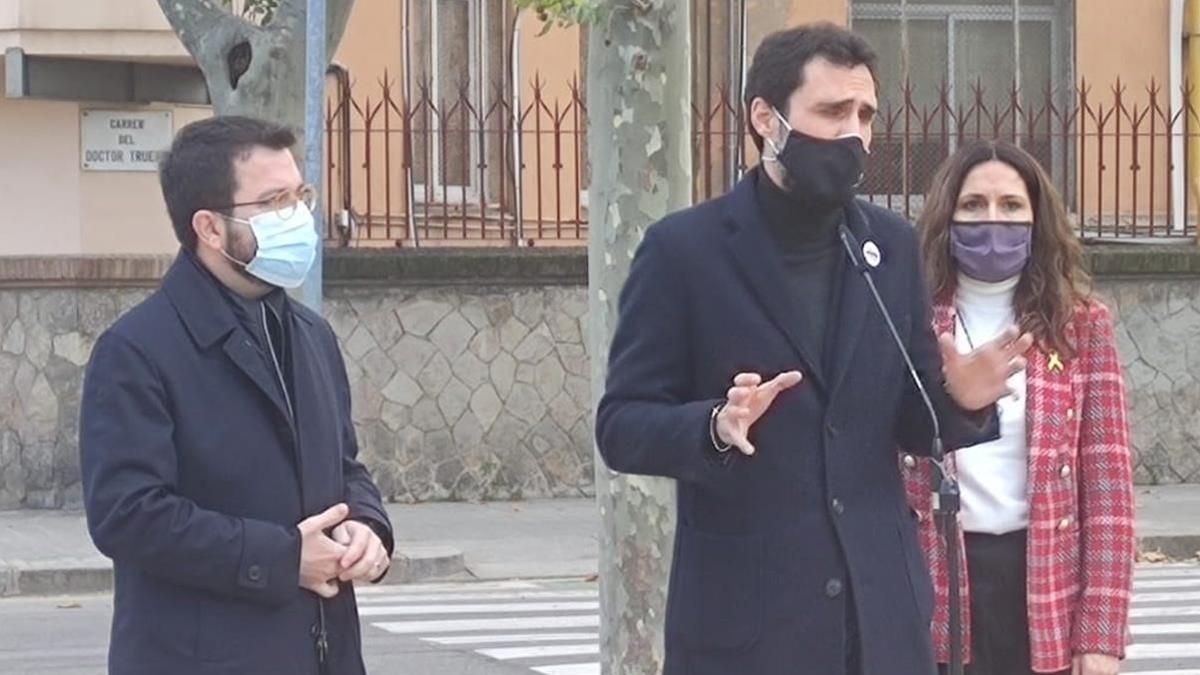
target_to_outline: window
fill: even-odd
[[[482,172],[481,168],[492,164],[483,157],[493,154],[488,146],[496,139],[488,139],[481,129],[498,127],[500,123],[494,116],[505,114],[503,108],[495,105],[506,87],[507,72],[505,54],[507,27],[505,3],[499,0],[406,0],[412,28],[408,34],[411,70],[410,85],[416,113],[414,117],[413,168],[416,200],[470,204],[480,198],[481,180],[488,181],[494,171]]]
[[[936,2],[852,2],[851,10],[852,29],[870,41],[879,53],[880,118],[872,170],[865,187],[870,194],[923,194],[936,167],[964,138],[999,136],[1018,139],[1054,173],[1062,173],[1063,140],[1048,132],[1027,128],[1030,118],[1045,126],[1047,116],[1035,114],[1051,105],[1060,106],[1072,97],[1073,0],[940,0]],[[905,129],[905,58],[910,89],[906,154],[903,147]],[[1014,85],[1017,91],[1017,108],[1012,107]],[[889,125],[888,110],[897,115]],[[907,48],[902,29],[907,28]]]

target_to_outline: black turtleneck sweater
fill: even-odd
[[[819,212],[807,208],[781,189],[761,168],[757,177],[757,197],[772,239],[780,252],[788,282],[788,290],[796,301],[801,315],[796,318],[800,336],[812,358],[821,362],[809,366],[821,368],[831,360],[827,348],[832,341],[832,330],[838,302],[838,283],[844,258],[839,245],[838,230],[844,216],[842,209]]]

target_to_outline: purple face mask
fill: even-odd
[[[953,222],[950,227],[951,254],[964,274],[976,280],[994,283],[1014,277],[1022,271],[1031,255],[1032,233],[1032,222]]]

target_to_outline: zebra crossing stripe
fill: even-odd
[[[537,633],[459,636],[431,637],[422,637],[421,641],[448,646],[479,645],[488,644],[513,643],[580,641],[593,640],[598,641],[599,637],[598,633]]]
[[[1170,577],[1189,578],[1200,577],[1200,568],[1194,565],[1186,566],[1165,566],[1143,567],[1136,568],[1134,573],[1135,579]]]
[[[1200,589],[1200,576],[1193,579],[1162,579],[1138,580],[1134,580],[1134,587],[1138,587],[1138,589]]]
[[[598,642],[589,644],[493,648],[475,650],[479,654],[502,661],[520,659],[571,656],[599,655],[599,646]]]
[[[1131,624],[1131,632],[1136,636],[1141,635],[1189,635],[1200,634],[1200,623],[1168,623],[1164,624]]]
[[[598,598],[598,592],[594,590],[582,591],[534,591],[466,593],[427,594],[415,595],[390,595],[359,598],[359,605],[417,603],[427,603],[434,600],[448,602],[454,601],[531,600],[578,599]]]
[[[532,670],[543,675],[600,675],[600,663],[585,663],[583,664],[571,664],[553,665],[534,667]]]
[[[488,591],[537,590],[544,587],[535,581],[497,581],[495,582],[454,582],[434,584],[419,584],[399,586],[391,585],[355,587],[356,596],[389,595],[402,595],[406,596],[450,592],[460,592],[468,588],[473,592]]]
[[[1133,597],[1133,604],[1163,602],[1189,602],[1200,601],[1200,592],[1194,592],[1172,593],[1135,593]]]
[[[427,634],[480,631],[527,630],[573,628],[599,628],[600,618],[598,614],[591,615],[536,617],[442,620],[387,622],[380,622],[371,624],[381,629],[394,634]]]
[[[1135,643],[1126,647],[1126,660],[1131,661],[1145,659],[1176,658],[1200,658],[1200,644],[1196,643]]]
[[[381,616],[433,615],[442,614],[487,614],[510,613],[566,612],[599,611],[599,601],[582,602],[505,603],[487,604],[448,604],[369,606],[359,608],[359,615],[364,617]]]
[[[1194,606],[1190,607],[1134,607],[1129,610],[1129,615],[1130,619],[1139,618],[1168,617],[1177,617],[1200,616],[1200,606]]]

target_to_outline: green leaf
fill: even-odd
[[[533,10],[544,23],[543,29],[540,35],[544,35],[553,25],[565,26],[578,25],[584,25],[594,23],[599,19],[600,13],[599,0],[513,0],[517,8]]]

